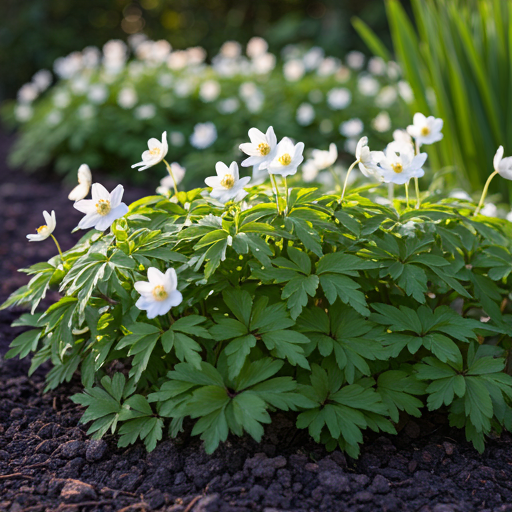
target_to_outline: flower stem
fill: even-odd
[[[340,205],[344,197],[348,181],[349,176],[352,170],[355,166],[355,165],[359,163],[359,160],[357,160],[353,162],[353,163],[349,168],[345,179],[343,188],[341,196],[339,202]]]
[[[406,203],[408,209],[409,207],[409,182],[405,183]]]
[[[273,188],[275,193],[276,199],[276,203],[277,215],[280,215],[279,200],[279,193],[276,179],[274,175],[270,173],[270,177]]]
[[[498,174],[498,171],[494,171],[489,177],[486,182],[484,187],[480,201],[474,213],[474,216],[477,216],[481,209],[483,205],[488,192],[488,190],[490,183],[496,174]]]
[[[419,209],[421,205],[420,193],[419,188],[419,179],[416,177],[414,178],[415,182],[415,186],[416,196],[417,200],[416,209]],[[418,155],[420,150],[420,145],[417,139],[415,139],[415,155]]]
[[[388,200],[391,202],[393,202],[394,196],[394,185],[391,181],[389,184],[388,182]]]
[[[283,176],[283,178],[285,189],[286,200],[285,215],[288,215],[289,208],[288,207],[289,195],[289,191],[288,187],[287,180],[286,176]]]
[[[50,234],[51,237],[55,243],[61,258],[64,262],[64,259],[62,251],[59,244],[57,240],[53,234]]]
[[[171,177],[173,182],[174,191],[176,196],[178,195],[177,183],[173,172],[171,167],[168,162],[164,159],[163,158],[163,162],[164,162]]]

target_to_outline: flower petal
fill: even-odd
[[[119,185],[111,192],[110,197],[110,204],[112,209],[113,209],[120,205],[123,195],[124,191],[124,187],[121,185]]]

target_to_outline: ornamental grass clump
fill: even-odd
[[[237,163],[217,165],[217,175],[206,180],[213,187],[146,197],[128,206],[125,216],[105,214],[102,201],[121,201],[121,192],[99,195],[83,210],[88,216],[95,200],[103,231],[91,230],[74,247],[47,261],[22,270],[31,276],[29,284],[16,291],[2,307],[31,306],[16,324],[31,327],[12,342],[8,357],[32,355],[31,373],[48,359],[53,365],[46,378],[48,391],[79,373],[84,390],[71,398],[86,409],[82,418],[95,438],[117,433],[120,447],[142,440],[150,451],[165,434],[175,438],[189,417],[194,423],[192,435],[200,435],[209,454],[231,434],[248,434],[259,441],[275,410],[286,411],[295,417],[297,428],[307,429],[314,440],[357,457],[366,429],[394,434],[401,415],[421,416],[427,409],[445,411],[452,425],[465,429],[467,438],[482,452],[486,435],[512,429],[512,379],[506,372],[512,333],[510,297],[512,262],[511,225],[506,221],[475,214],[476,206],[467,201],[418,193],[418,201],[411,206],[406,198],[366,197],[378,185],[329,193],[291,183],[303,148],[288,141],[261,146],[263,131],[247,152],[262,163],[269,180],[255,186],[239,175]],[[385,182],[404,183],[397,168],[418,158],[419,147],[397,139],[385,153],[371,152],[363,138],[354,165]],[[43,312],[37,308],[49,288],[61,291],[61,299]],[[89,221],[82,228],[101,224]]]

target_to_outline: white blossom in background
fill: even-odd
[[[402,98],[406,103],[410,103],[413,101],[414,97],[413,91],[409,83],[406,82],[402,80],[398,82],[398,89],[399,93]]]
[[[165,40],[153,41],[148,40],[143,42],[137,47],[136,52],[137,57],[146,61],[154,66],[162,64],[167,61],[169,55],[170,55],[172,48],[169,42]]]
[[[306,71],[310,71],[319,67],[324,58],[324,50],[320,47],[314,46],[305,53],[303,57],[303,61]]]
[[[270,174],[277,174],[285,177],[290,175],[294,175],[297,171],[298,167],[302,162],[304,158],[303,155],[304,143],[302,142],[295,144],[288,137],[284,137],[277,145],[274,158],[267,167]]]
[[[480,210],[480,214],[484,216],[491,217],[497,217],[498,215],[498,209],[495,204],[491,203],[488,203]]]
[[[44,92],[51,84],[53,80],[52,74],[49,70],[43,69],[35,73],[32,78],[32,82],[36,87],[40,93]]]
[[[217,131],[215,125],[211,122],[206,122],[204,123],[199,123],[195,125],[193,133],[190,137],[190,141],[191,145],[197,149],[204,149],[209,147],[216,141],[217,137]]]
[[[85,198],[88,194],[91,187],[92,181],[92,175],[89,166],[86,164],[82,164],[79,168],[77,173],[78,181],[78,185],[72,190],[68,196],[68,199],[75,201],[81,200]]]
[[[205,61],[207,54],[206,50],[199,46],[194,47],[189,47],[186,51],[187,62],[189,66],[197,66],[201,64]]]
[[[406,130],[397,129],[393,133],[393,142],[389,143],[387,147],[394,152],[401,153],[410,151],[414,151],[414,146],[413,141],[411,137]]]
[[[313,150],[311,154],[312,158],[307,160],[302,167],[303,177],[305,181],[312,181],[318,176],[318,172],[333,166],[338,157],[338,153],[336,145],[337,144],[331,143],[328,151],[316,149]]]
[[[67,107],[68,107],[71,102],[71,97],[67,90],[57,90],[54,94],[52,98],[52,103],[58,108],[63,109]]]
[[[363,67],[365,62],[365,58],[364,54],[358,51],[350,51],[346,56],[346,61],[349,67],[355,70],[361,70]]]
[[[156,109],[155,105],[151,104],[145,104],[138,106],[134,111],[134,115],[137,119],[141,120],[145,120],[152,119],[156,114]]]
[[[144,281],[138,281],[134,283],[134,288],[141,296],[136,303],[136,307],[141,310],[146,311],[148,319],[167,314],[172,308],[177,306],[182,302],[183,298],[182,294],[177,289],[178,282],[176,272],[174,268],[170,268],[164,273],[154,267],[149,267],[147,272],[148,282]]]
[[[128,44],[133,50],[137,50],[138,46],[142,43],[148,39],[146,35],[141,33],[137,33],[131,35],[127,37]]]
[[[252,68],[255,73],[260,74],[267,74],[271,72],[275,68],[276,62],[276,56],[270,53],[266,53],[256,57],[252,61]]]
[[[302,126],[306,126],[310,125],[313,121],[315,117],[315,112],[314,108],[311,104],[307,103],[302,103],[298,108],[296,114],[296,119],[298,124]]]
[[[383,76],[386,72],[387,69],[385,61],[382,58],[378,57],[373,57],[369,59],[367,69],[368,67],[368,71],[374,75],[379,76]]]
[[[378,81],[373,77],[369,75],[364,75],[359,77],[358,82],[358,90],[362,95],[371,97],[376,95],[380,89],[380,85]]]
[[[411,178],[419,178],[423,176],[424,172],[422,168],[427,158],[427,153],[421,153],[417,155],[411,150],[399,154],[387,148],[383,154],[379,162],[379,172],[382,178],[385,183],[403,184],[408,183]]]
[[[14,113],[15,117],[18,122],[26,122],[30,120],[33,116],[33,109],[30,105],[24,104],[17,104],[14,109]]]
[[[103,84],[97,83],[99,84],[93,84],[90,88],[87,95],[88,99],[93,103],[97,104],[101,104],[105,102],[109,95],[109,91],[107,87]]]
[[[241,54],[242,48],[239,42],[233,41],[226,41],[221,47],[219,52],[223,57],[231,59],[237,59]]]
[[[169,140],[171,144],[172,145],[176,147],[182,147],[185,143],[185,137],[183,133],[178,131],[171,131],[169,135]]]
[[[341,64],[339,60],[333,57],[325,57],[319,65],[317,69],[317,75],[323,77],[331,76],[336,73],[339,69]]]
[[[223,100],[218,104],[217,108],[220,113],[225,115],[227,114],[231,114],[235,112],[239,109],[240,105],[240,101],[236,98],[228,98]]]
[[[232,200],[237,202],[242,200],[248,193],[244,189],[251,179],[250,177],[239,178],[239,171],[237,162],[232,162],[228,168],[223,162],[217,162],[215,169],[216,169],[217,176],[209,177],[204,180],[207,186],[212,188],[210,195],[213,198],[224,204],[227,202]]]
[[[63,114],[59,111],[52,111],[46,116],[45,120],[48,125],[52,127],[53,127],[61,123],[63,119]]]
[[[160,180],[160,186],[156,190],[157,194],[167,195],[174,187],[174,180],[169,174]],[[170,163],[170,166],[177,186],[182,181],[186,173],[186,169],[176,162]]]
[[[194,89],[194,86],[190,79],[181,79],[176,81],[174,88],[174,92],[176,96],[181,98],[190,96]]]
[[[387,64],[387,74],[388,78],[392,80],[396,80],[402,73],[401,69],[398,63],[397,63],[393,61],[389,61]]]
[[[349,68],[345,66],[342,65],[341,64],[336,73],[336,81],[340,83],[345,83],[349,80],[351,76],[351,72]]]
[[[77,226],[81,229],[88,229],[93,227],[99,231],[103,231],[110,227],[115,220],[124,216],[128,211],[128,206],[122,202],[122,198],[124,191],[123,185],[119,185],[110,193],[99,183],[92,184],[92,200],[83,199],[74,203],[74,208],[86,215]]]
[[[377,131],[382,133],[390,130],[392,125],[391,120],[389,114],[385,111],[381,111],[372,121],[372,127]]]
[[[172,70],[178,71],[186,67],[188,63],[188,56],[186,51],[180,50],[171,52],[167,60],[167,66]]]
[[[167,134],[165,130],[162,135],[162,140],[160,141],[155,138],[150,138],[148,141],[148,150],[145,150],[142,154],[142,161],[131,166],[133,168],[141,167],[137,170],[141,171],[145,170],[158,164],[164,159],[168,151]]]
[[[247,44],[246,53],[249,57],[254,58],[258,57],[266,53],[268,49],[268,44],[266,40],[260,37],[255,36],[251,38]]]
[[[360,135],[364,129],[364,125],[362,121],[358,118],[354,118],[340,124],[339,130],[342,135],[348,138],[356,137]]]
[[[295,82],[299,80],[303,77],[305,73],[305,69],[304,65],[302,61],[298,59],[294,59],[286,62],[283,66],[283,73],[287,81],[291,82]]]
[[[117,74],[123,69],[127,58],[127,46],[122,40],[109,40],[103,47],[103,66],[108,73]]]
[[[79,108],[77,112],[78,117],[82,120],[86,120],[91,119],[95,117],[97,113],[97,110],[95,106],[90,104],[84,104],[79,107]]]
[[[77,96],[81,96],[87,93],[89,89],[89,79],[83,76],[74,76],[70,81],[70,87],[73,94]]]
[[[358,142],[358,138],[349,138],[345,140],[344,145],[344,149],[347,153],[354,154],[355,154]]]
[[[39,91],[36,85],[32,83],[26,83],[19,89],[17,95],[17,99],[19,103],[28,104],[33,102],[39,95]]]
[[[506,220],[509,220],[507,221],[512,222],[512,211],[510,211],[506,216]]]
[[[348,89],[344,88],[336,88],[330,90],[327,95],[327,102],[330,108],[334,110],[341,110],[345,108],[350,105],[352,98],[352,94]]]
[[[379,170],[377,165],[384,155],[381,151],[371,151],[368,145],[368,138],[364,135],[357,143],[355,150],[355,155],[360,172],[366,177],[372,177],[379,178]]]
[[[214,80],[207,80],[201,84],[199,92],[199,96],[202,101],[208,103],[206,102],[211,102],[217,99],[221,91],[221,87],[218,81]]]
[[[248,132],[250,143],[244,143],[240,144],[239,149],[246,154],[250,157],[246,159],[240,164],[244,167],[254,166],[258,170],[266,169],[275,156],[277,147],[277,139],[273,128],[271,125],[265,133],[255,128],[251,128]]]
[[[93,46],[88,46],[82,50],[81,55],[82,66],[87,69],[93,69],[97,68],[100,62],[101,58],[101,52],[97,47]]]
[[[118,94],[117,101],[118,105],[124,109],[131,109],[136,105],[138,101],[138,97],[136,91],[131,87],[123,87]]]
[[[493,164],[495,171],[499,173],[501,177],[502,177],[508,180],[512,180],[512,157],[503,158],[504,150],[503,146],[500,146],[497,151],[495,155],[493,160]]]
[[[65,79],[69,79],[81,70],[83,66],[82,55],[80,52],[73,52],[65,57],[61,57],[55,60],[54,65],[54,71],[60,78]]]
[[[37,234],[30,234],[26,235],[27,239],[32,242],[35,241],[42,241],[50,237],[55,229],[56,225],[56,220],[55,211],[52,211],[50,215],[47,211],[44,211],[43,214],[46,224],[43,225],[36,229]]]
[[[441,131],[443,127],[443,120],[432,116],[427,117],[420,113],[416,113],[413,118],[413,124],[407,127],[407,133],[416,140],[419,145],[435,143],[443,138],[443,135]]]
[[[388,108],[395,103],[398,97],[398,92],[394,86],[389,85],[384,87],[383,87],[377,96],[375,100],[375,104],[380,108]]]
[[[454,190],[450,192],[449,197],[462,200],[471,201],[472,201],[472,199],[470,195],[465,191],[461,190]]]

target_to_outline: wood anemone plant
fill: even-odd
[[[434,167],[455,169],[457,182],[461,177],[472,190],[480,190],[488,177],[487,162],[491,161],[495,149],[502,143],[509,152],[512,148],[512,73],[512,3],[504,0],[411,0],[415,20],[409,18],[404,8],[398,0],[385,0],[395,55],[414,94],[414,99],[409,105],[412,112],[430,113],[445,120],[445,139],[428,152]],[[354,25],[371,49],[387,61],[391,55],[382,43],[360,19],[354,19]],[[509,197],[512,197],[512,185],[508,184]],[[495,182],[494,192],[501,190]]]
[[[163,196],[146,197],[130,205],[128,212],[103,233],[92,229],[70,250],[22,271],[32,276],[29,283],[12,294],[3,307],[30,306],[15,325],[30,328],[14,340],[6,358],[32,356],[31,373],[43,363],[51,360],[46,389],[53,389],[79,372],[84,391],[71,398],[86,408],[81,421],[90,424],[89,433],[98,438],[109,432],[118,433],[120,447],[142,440],[151,451],[166,431],[176,437],[186,417],[194,420],[193,435],[200,435],[209,454],[231,434],[248,434],[258,441],[276,409],[295,415],[297,428],[307,429],[313,439],[357,457],[365,429],[394,433],[401,414],[419,417],[426,408],[447,413],[451,424],[465,429],[467,438],[482,452],[486,434],[512,428],[512,379],[505,371],[512,333],[509,298],[512,281],[512,234],[509,222],[471,214],[476,206],[464,201],[425,198],[418,210],[397,199],[387,207],[362,196],[363,189],[349,191],[344,198],[312,188],[292,188],[276,209],[272,187],[265,184],[248,188],[243,205],[230,202],[223,206],[199,189],[179,193],[172,200]],[[49,288],[59,290],[62,297],[45,311],[37,311]]]

